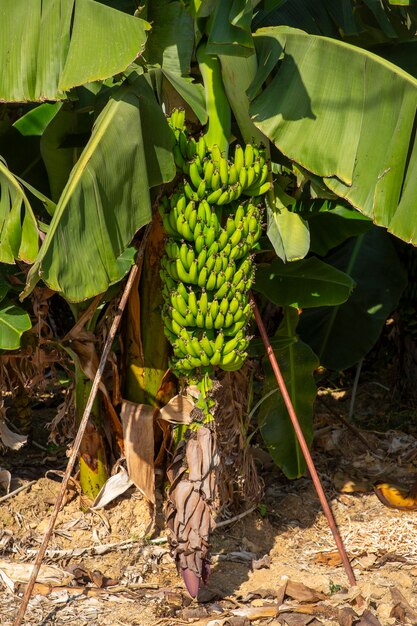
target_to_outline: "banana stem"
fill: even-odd
[[[249,99],[246,92],[256,74],[258,65],[255,51],[249,57],[231,56],[220,55],[220,59],[222,75],[228,100],[245,143],[264,144],[268,149],[268,158],[269,156],[269,142],[263,134],[254,124],[249,113]]]
[[[209,120],[205,140],[209,150],[216,144],[227,159],[229,142],[231,131],[231,111],[222,80],[221,67],[219,59],[216,55],[211,55],[206,53],[206,43],[201,43],[196,52],[196,56],[202,77],[205,91],[206,105]]]

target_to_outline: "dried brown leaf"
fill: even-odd
[[[252,621],[265,618],[276,617],[278,609],[278,605],[273,604],[262,607],[248,607],[232,610],[231,613],[235,616],[244,617]]]
[[[192,422],[191,413],[195,405],[189,399],[182,395],[178,394],[171,399],[165,406],[160,409],[159,417],[166,421],[176,424],[188,424]]]
[[[126,461],[129,476],[136,486],[145,496],[150,503],[155,504],[154,447],[154,418],[155,408],[148,405],[138,404],[127,401],[123,401],[121,409],[121,417],[124,436]]]
[[[401,604],[395,604],[390,612],[390,617],[392,617],[396,619],[399,623],[404,624],[405,624],[406,620],[406,612],[404,608]]]
[[[10,449],[14,450],[18,450],[27,443],[27,437],[16,433],[10,430],[3,419],[0,416],[0,442]]]
[[[395,587],[391,587],[390,591],[395,607],[401,607],[404,611],[405,615],[414,623],[417,623],[417,613],[411,606],[407,600],[401,592]]]
[[[264,555],[262,558],[258,559],[254,559],[252,562],[252,570],[269,569],[271,566],[271,557],[268,555]]]
[[[315,620],[315,617],[311,615],[301,615],[294,613],[281,613],[278,618],[278,623],[287,626],[308,626],[311,622]]]
[[[91,508],[95,510],[104,507],[122,494],[134,484],[126,471],[122,467],[122,470],[110,477],[103,486],[95,499]]]
[[[340,626],[354,626],[355,621],[359,619],[358,615],[355,612],[351,607],[342,607],[338,612],[337,616]]]
[[[11,475],[10,471],[7,470],[0,467],[0,490],[6,494],[8,494],[10,490],[11,479]]]
[[[58,586],[67,584],[68,582],[72,580],[73,576],[67,572],[56,566],[50,565],[42,565],[37,578],[38,582]],[[27,582],[29,579],[34,565],[27,563],[17,563],[5,560],[0,560],[0,570],[4,572],[13,582]]]
[[[303,583],[295,582],[288,580],[286,588],[286,595],[299,602],[317,602],[325,599],[326,597],[324,594],[304,585]]]
[[[201,447],[197,439],[192,439],[188,441],[186,448],[186,459],[188,467],[188,477],[191,482],[201,482],[202,474],[202,452]]]
[[[380,622],[377,618],[369,609],[365,609],[365,610],[361,616],[360,620],[357,622],[356,626],[382,626]]]

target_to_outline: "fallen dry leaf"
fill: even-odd
[[[404,613],[407,618],[415,624],[417,623],[417,612],[413,609],[409,603],[400,591],[395,587],[391,587],[390,591],[394,604],[393,612],[397,606],[397,613],[401,609]],[[396,617],[396,614],[391,616]]]
[[[337,491],[348,494],[355,493],[367,493],[372,491],[372,483],[368,480],[363,480],[352,478],[352,477],[341,472],[336,472],[333,478],[333,483]]]
[[[0,418],[0,441],[7,447],[11,449],[16,451],[26,444],[27,440],[27,436],[24,436],[11,431],[4,420]]]
[[[252,569],[254,570],[265,569],[269,569],[271,566],[271,557],[268,555],[264,555],[262,558],[253,560],[252,563]]]
[[[285,593],[286,595],[299,602],[317,602],[325,599],[326,598],[325,594],[317,591],[303,584],[304,583],[294,582],[289,580],[287,583]]]
[[[103,508],[123,493],[135,483],[133,481],[129,476],[127,472],[123,468],[108,479],[100,490],[96,498],[95,499],[91,508],[95,510],[98,509]]]
[[[380,622],[377,618],[369,609],[365,609],[360,619],[356,624],[355,626],[382,626]]]
[[[340,626],[354,626],[355,621],[359,619],[358,615],[355,612],[351,607],[342,607],[338,612],[337,616],[338,620]]]
[[[412,510],[417,510],[417,499],[409,494],[409,489],[393,484],[382,482],[378,482],[373,485],[374,491],[378,498],[385,506],[399,510],[411,511]]]
[[[223,619],[219,619],[211,620],[208,622],[204,621],[204,622],[193,623],[193,626],[249,626],[250,622],[247,618],[238,617],[232,616],[234,617],[228,617]]]
[[[307,626],[313,623],[319,624],[321,623],[314,616],[310,615],[301,615],[293,613],[282,613],[278,618],[277,623],[286,626]]]
[[[240,617],[244,617],[251,621],[262,619],[270,617],[276,617],[278,610],[278,604],[273,604],[261,607],[248,607],[232,610],[231,613],[235,616]]]

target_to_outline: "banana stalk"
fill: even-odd
[[[152,228],[149,235],[141,271],[136,284],[133,288],[128,302],[125,331],[126,343],[126,384],[124,392],[125,398],[139,404],[148,404],[152,406],[159,406],[169,400],[171,390],[165,388],[162,384],[163,377],[167,369],[168,355],[168,346],[164,336],[160,310],[163,302],[160,287],[161,281],[159,273],[161,257],[164,251],[164,233],[159,215],[156,215],[153,220]]]
[[[88,425],[84,436],[81,443],[79,455],[79,477],[82,493],[93,501],[97,495],[109,476],[107,466],[106,457],[107,457],[102,432],[102,419],[99,399],[96,397],[91,413],[90,421]],[[85,376],[80,367],[76,363],[75,368],[75,399],[76,417],[77,427],[82,417],[91,389],[92,383],[90,379]]]
[[[205,137],[206,144],[210,150],[216,144],[222,153],[227,157],[231,130],[231,112],[222,81],[220,63],[218,57],[214,55],[210,55],[206,53],[206,45],[203,41],[197,49],[196,55],[203,81],[205,91],[206,105],[209,120],[208,127]]]

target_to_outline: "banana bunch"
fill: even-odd
[[[254,266],[251,251],[261,236],[263,211],[262,197],[270,188],[269,169],[264,150],[250,144],[244,148],[236,146],[233,159],[229,161],[222,156],[216,145],[209,151],[203,135],[197,141],[187,131],[183,111],[176,109],[168,120],[176,139],[174,155],[178,170],[185,175],[172,194],[161,197],[159,208],[166,234],[165,254],[161,261],[164,304],[162,312],[166,335],[173,348],[171,367],[179,375],[190,376],[195,369],[204,377],[217,366],[226,371],[238,370],[246,360],[249,341],[246,330],[252,314],[247,295],[254,279]]]
[[[204,136],[200,136],[198,140],[188,134],[185,124],[185,112],[177,108],[167,120],[175,135],[174,158],[178,169],[189,177],[183,181],[184,190],[188,199],[197,201],[205,198],[209,204],[225,205],[239,198],[242,194],[252,197],[261,196],[269,191],[271,184],[269,180],[269,167],[265,154],[264,148],[249,144],[244,147],[236,145],[232,161],[227,159],[222,154],[218,146],[214,145],[210,150],[206,144]]]

